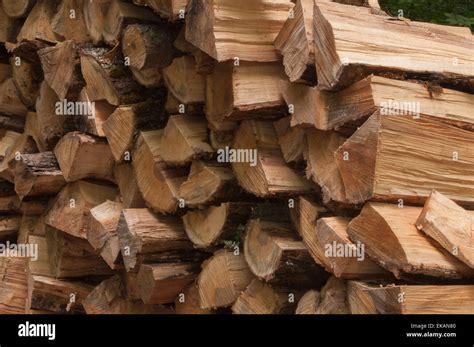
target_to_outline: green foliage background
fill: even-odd
[[[465,26],[470,27],[474,32],[474,0],[380,0],[379,3],[384,10],[393,16],[397,16],[399,9],[403,9],[403,16],[412,20],[459,26]]]

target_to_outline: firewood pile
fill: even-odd
[[[0,0],[0,313],[175,314],[259,314],[474,313],[474,42],[470,29],[418,22],[388,16],[375,1],[285,0]]]

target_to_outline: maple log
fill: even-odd
[[[226,122],[256,118],[273,118],[285,115],[287,109],[282,96],[279,83],[281,79],[287,79],[280,63],[266,63],[240,62],[237,66],[231,62],[216,64],[213,71],[207,78],[206,107],[206,115],[211,124],[218,130],[226,130]]]
[[[48,227],[45,232],[47,247],[49,255],[49,263],[51,275],[57,278],[76,278],[90,276],[104,276],[112,273],[109,267],[93,249],[85,239],[75,237],[53,228]]]
[[[280,149],[273,123],[253,120],[242,122],[234,137],[233,149],[237,151],[244,150],[243,156],[240,160],[232,163],[232,168],[239,183],[245,190],[260,197],[270,197],[279,194],[289,194],[308,193],[314,190],[314,185],[303,177],[298,171],[290,167],[286,164]],[[253,152],[256,158],[249,158]]]
[[[43,152],[32,154],[22,154],[19,160],[14,159],[9,162],[9,166],[13,174],[16,192],[21,199],[27,196],[37,196],[54,195],[58,193],[66,183],[53,152]]]
[[[87,43],[90,39],[85,22],[83,9],[84,5],[88,0],[61,0],[55,14],[51,20],[51,27],[53,32],[63,40],[72,40],[78,43]]]
[[[280,290],[273,288],[269,285],[255,278],[246,289],[239,296],[232,306],[232,310],[233,314],[286,314],[291,313],[292,309],[291,305],[289,302],[288,294]]]
[[[120,42],[123,28],[130,24],[139,23],[151,23],[158,22],[159,18],[151,12],[143,8],[137,7],[132,4],[120,1],[112,1],[108,9],[106,14],[103,33],[103,37],[106,42],[111,45],[115,45]]]
[[[120,106],[114,110],[102,124],[102,130],[106,137],[115,160],[119,162],[131,157],[131,152],[138,132],[149,129],[162,128],[166,122],[166,117],[160,104],[153,100],[149,100],[136,104]]]
[[[472,89],[472,66],[474,59],[470,53],[474,47],[472,39],[459,35],[446,26],[438,25],[426,25],[411,20],[408,25],[403,21],[373,14],[370,8],[323,2],[315,2],[313,19],[316,69],[319,85],[323,90],[337,90],[349,85],[361,78],[375,72],[388,71],[397,73],[429,78],[464,85]],[[413,57],[412,46],[416,45],[418,54]],[[441,56],[437,50],[441,48],[446,53]],[[452,64],[455,60],[459,64]]]
[[[21,18],[26,16],[29,12],[33,6],[35,4],[36,0],[2,0],[2,4],[3,10],[7,15],[8,16],[12,18]]]
[[[77,132],[72,132],[63,136],[54,149],[54,153],[57,159],[65,180],[70,182],[86,178],[96,178],[110,181],[114,181],[113,171],[114,161],[110,148],[107,142],[101,138],[94,137],[89,135]]]
[[[223,164],[211,162],[193,161],[188,178],[179,186],[179,197],[184,204],[193,208],[202,206],[208,204],[221,202],[227,200],[234,200],[241,196],[242,190],[237,184],[235,177],[231,169]]]
[[[39,93],[39,87],[42,76],[39,66],[35,64],[29,62],[20,58],[19,64],[18,66],[16,59],[20,57],[12,57],[10,60],[12,68],[11,67],[13,81],[18,93],[19,98],[22,102],[28,109],[32,109],[34,107],[37,97]]]
[[[188,0],[134,0],[134,3],[141,5],[144,5],[149,7],[159,14],[160,16],[172,21],[184,18],[185,13],[188,2]]]
[[[350,281],[348,287],[348,299],[352,314],[470,314],[474,308],[474,286],[470,285],[396,285],[380,286],[362,282]]]
[[[244,0],[237,3],[224,0],[190,0],[186,17],[186,38],[189,42],[220,62],[236,58],[242,61],[253,61],[266,62],[279,60],[279,55],[273,43],[294,5],[290,1],[282,0],[273,1],[261,0]]]
[[[182,217],[185,230],[187,235],[196,248],[210,248],[218,245],[223,241],[231,239],[247,221],[251,213],[252,208],[255,204],[242,202],[226,202],[216,206],[211,206],[205,209],[190,210]]]
[[[38,39],[52,42],[56,42],[59,38],[53,30],[52,25],[53,16],[56,14],[56,4],[54,1],[46,0],[37,0],[34,6],[27,17],[16,39],[16,41],[20,42],[24,40],[32,41]]]
[[[25,257],[0,257],[0,275],[2,279],[0,283],[0,314],[26,314],[26,306],[28,294],[28,281],[27,264],[29,259]]]
[[[202,117],[183,115],[170,116],[164,130],[161,142],[161,149],[160,151],[161,157],[168,165],[185,165],[190,163],[195,159],[210,159],[214,151],[207,142],[208,135],[206,119]]]
[[[324,91],[317,88],[281,81],[281,90],[287,104],[292,105],[294,109],[292,116],[292,126],[312,126],[322,130],[340,129],[352,125],[357,125],[365,120],[376,111],[380,110],[385,115],[410,115],[414,117],[426,116],[438,118],[457,124],[468,123],[462,126],[472,128],[473,117],[469,111],[474,101],[474,95],[436,86],[432,86],[429,82],[425,83],[393,79],[371,75],[339,91],[335,92]]]
[[[83,7],[83,13],[85,25],[87,29],[88,34],[94,44],[99,44],[103,39],[103,34],[105,22],[105,18],[109,7],[112,0],[95,0],[93,1],[85,1]]]
[[[195,282],[189,285],[176,297],[175,302],[175,310],[176,314],[212,314],[215,312],[210,309],[202,309],[200,306],[199,290]]]
[[[313,14],[314,0],[298,0],[293,9],[293,15],[288,18],[276,38],[274,44],[283,57],[283,64],[285,67],[285,71],[291,82],[295,82],[301,80],[314,83],[316,79],[315,62],[315,52],[313,34]]]
[[[201,308],[207,309],[232,306],[239,296],[247,287],[255,277],[254,277],[245,260],[243,254],[236,254],[229,250],[221,250],[216,252],[213,256],[202,264],[202,270],[198,277],[197,282],[201,304]]]
[[[87,314],[170,314],[173,312],[161,305],[147,305],[138,300],[129,300],[126,296],[125,286],[119,274],[103,281],[90,292],[83,302],[83,306]]]
[[[66,185],[57,196],[48,211],[45,218],[45,223],[67,234],[80,238],[85,239],[87,235],[87,223],[86,225],[87,216],[90,210],[108,200],[115,200],[118,191],[113,187],[96,184],[84,181],[77,181]]]
[[[181,103],[185,105],[194,104],[204,104],[206,97],[206,77],[196,72],[196,62],[194,56],[185,55],[174,59],[171,65],[163,69],[163,79],[170,93]]]
[[[84,48],[81,52],[81,69],[84,80],[86,81],[89,94],[93,101],[98,100],[106,100],[110,104],[117,106],[125,104],[132,104],[142,101],[155,92],[146,90],[135,81],[130,70],[125,64],[123,57],[119,51],[119,45],[111,50],[99,47],[91,48]]]
[[[177,50],[173,47],[173,42],[176,36],[170,27],[154,25],[133,24],[126,27],[123,33],[122,42],[122,48],[124,56],[130,58],[130,66],[138,70],[146,70],[152,68],[164,68],[170,65],[177,54]]]
[[[93,288],[92,286],[85,283],[60,280],[49,277],[34,275],[29,277],[28,282],[28,298],[27,309],[32,310],[42,310],[50,312],[65,314],[66,313],[84,313],[82,305],[83,300],[89,295]]]
[[[178,191],[181,184],[186,180],[187,174],[187,169],[169,167],[163,161],[160,156],[161,140],[163,136],[163,130],[156,130],[152,131],[141,132],[138,138],[132,161],[136,176],[137,184],[142,195],[148,207],[163,213],[174,213],[178,207]]]
[[[131,270],[142,263],[174,262],[172,260],[178,260],[192,259],[197,253],[193,251],[192,243],[188,239],[184,230],[180,219],[173,216],[159,216],[146,209],[123,209],[120,218],[117,231],[124,264],[127,271]]]
[[[266,282],[287,288],[297,287],[300,288],[312,288],[317,287],[325,281],[326,277],[323,270],[314,262],[304,244],[293,231],[290,225],[278,222],[256,219],[251,219],[247,224],[244,242],[244,252],[245,258],[253,274]]]
[[[172,303],[178,295],[184,288],[195,280],[199,272],[199,265],[192,263],[167,263],[163,264],[144,264],[140,266],[137,279],[142,300],[146,304],[161,304]]]
[[[120,193],[121,200],[124,208],[141,208],[145,207],[145,202],[142,197],[138,187],[136,175],[135,174],[132,165],[127,163],[120,163],[114,166],[114,175],[118,185]]]
[[[45,80],[54,91],[60,100],[68,99],[75,101],[84,86],[84,80],[82,80],[79,50],[73,40],[69,40],[57,43],[54,47],[45,48],[38,51]]]
[[[399,198],[408,203],[422,204],[434,188],[462,205],[472,206],[474,199],[474,178],[470,173],[474,168],[474,154],[471,149],[474,138],[474,131],[456,125],[442,118],[425,117],[417,118],[406,115],[382,115],[378,110],[343,144],[339,148],[334,154],[345,186],[347,200],[352,203],[359,203],[371,199],[383,201],[398,202]]]
[[[424,278],[441,278],[448,279],[470,278],[474,276],[474,271],[458,260],[438,244],[416,228],[415,224],[422,208],[407,206],[401,208],[396,205],[369,202],[365,205],[360,215],[351,221],[347,230],[350,238],[355,243],[360,242],[365,245],[365,252],[378,264],[391,272],[398,278],[418,279],[420,281]],[[378,242],[382,238],[384,242]]]
[[[474,269],[474,241],[472,237],[474,229],[474,211],[467,211],[437,191],[433,191],[427,200],[416,222],[416,227],[438,242],[447,251],[470,267]]]

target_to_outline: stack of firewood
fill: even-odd
[[[388,16],[375,1],[285,0],[0,0],[0,313],[156,313],[165,314],[258,313],[474,313],[474,211],[474,147],[474,42],[470,29],[417,22]]]

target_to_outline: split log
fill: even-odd
[[[18,93],[19,98],[26,107],[30,109],[34,108],[35,103],[39,93],[39,87],[42,76],[39,66],[28,62],[20,58],[19,65],[14,61],[19,57],[12,57],[10,60],[12,67],[12,75],[13,81],[19,94]]]
[[[344,280],[331,277],[325,285],[321,290],[320,294],[320,298],[316,314],[349,314],[350,312],[346,297],[347,297],[347,285]]]
[[[147,205],[154,210],[164,213],[174,213],[178,207],[178,191],[180,186],[186,179],[187,175],[187,171],[180,168],[172,168],[167,166],[161,159],[160,154],[161,141],[163,134],[163,130],[157,130],[155,131],[141,132],[138,139],[132,161],[136,176],[137,183],[140,191]]]
[[[68,99],[73,101],[76,100],[84,85],[84,81],[81,74],[79,52],[77,47],[73,40],[66,41],[57,43],[55,47],[50,47],[39,50],[38,53],[40,59],[45,81],[53,89],[60,100]]]
[[[35,4],[24,23],[17,37],[17,41],[20,42],[24,40],[32,41],[38,39],[52,42],[56,42],[59,38],[53,30],[52,25],[53,16],[55,15],[57,2],[49,0],[37,0]]]
[[[454,202],[436,191],[433,191],[427,200],[416,222],[416,227],[438,242],[447,251],[470,267],[474,269],[474,241],[472,237],[474,230],[474,212],[465,210]]]
[[[27,196],[44,196],[57,194],[63,187],[66,183],[53,152],[43,152],[34,154],[22,154],[19,160],[10,160],[9,165],[14,177],[15,190],[21,200]]]
[[[329,92],[314,88],[286,82],[281,82],[282,93],[287,103],[294,108],[292,125],[310,125],[322,130],[338,129],[345,125],[363,122],[376,111],[380,110],[385,115],[410,115],[414,117],[426,116],[439,118],[447,122],[451,122],[455,124],[472,123],[474,119],[469,112],[474,99],[474,95],[439,87],[434,88],[430,83],[422,83],[392,79],[371,75],[338,92]],[[471,129],[473,125],[463,125]]]
[[[472,205],[474,201],[474,178],[470,173],[474,168],[474,158],[472,150],[472,144],[474,140],[474,132],[432,117],[413,118],[412,116],[394,115],[385,116],[377,112],[336,151],[335,155],[344,184],[347,198],[351,203],[357,203],[372,199],[382,201],[397,202],[400,198],[407,203],[422,204],[433,189],[437,189],[441,193],[463,205]],[[462,180],[456,179],[462,176]]]
[[[143,130],[161,128],[166,124],[166,118],[161,103],[149,99],[148,101],[132,105],[120,106],[108,117],[102,125],[103,132],[107,138],[112,153],[116,161],[120,162],[131,156],[131,152],[138,133]]]
[[[227,202],[216,206],[211,206],[202,210],[193,210],[189,211],[182,217],[185,230],[189,238],[193,243],[196,248],[211,248],[218,245],[224,241],[232,238],[247,221],[251,213],[252,208],[255,204],[242,202]]]
[[[40,151],[45,151],[52,150],[62,136],[67,133],[75,130],[74,120],[75,116],[66,115],[61,112],[57,114],[57,107],[61,106],[58,97],[45,81],[43,81],[40,87],[39,96],[36,102],[36,115],[31,115],[32,119],[31,120],[33,135]]]
[[[233,252],[228,250],[222,250],[215,253],[213,257],[209,259],[202,264],[202,271],[198,277],[197,282],[201,304],[201,308],[207,309],[231,306],[252,281],[255,278],[249,268],[242,253],[237,255]]]
[[[81,68],[83,77],[87,84],[89,95],[94,100],[107,100],[108,103],[116,106],[137,103],[146,99],[149,94],[154,92],[145,90],[135,81],[122,56],[119,51],[119,46],[117,46],[109,51],[104,48],[84,48],[81,53]]]
[[[124,209],[120,218],[117,231],[118,233],[122,255],[126,270],[129,271],[144,262],[172,262],[178,260],[192,259],[197,254],[193,250],[192,244],[187,237],[179,218],[170,216],[158,216],[147,209]]]
[[[395,205],[376,203],[366,203],[360,215],[351,221],[348,228],[349,237],[355,243],[360,242],[365,245],[365,252],[378,264],[391,272],[398,278],[406,278],[420,281],[424,278],[434,278],[455,279],[473,277],[474,271],[455,258],[414,226],[422,208],[407,206],[401,208]],[[383,243],[378,241],[384,239]]]
[[[86,220],[87,239],[94,249],[102,249],[108,239],[116,234],[119,221],[122,209],[122,205],[123,204],[108,200],[90,209]]]
[[[112,272],[109,267],[102,259],[92,248],[87,241],[81,238],[74,237],[61,231],[51,228],[47,228],[46,233],[46,239],[49,256],[49,263],[51,274],[56,278],[74,278],[90,276],[101,276],[110,275]]]
[[[51,26],[54,33],[64,40],[72,40],[77,43],[85,43],[90,41],[84,17],[84,13],[83,10],[84,4],[88,0],[61,0],[61,1],[56,13],[52,19]]]
[[[298,304],[296,310],[296,314],[303,314],[307,315],[312,314],[316,314],[319,305],[320,297],[320,292],[316,290],[309,290],[304,294],[298,302]]]
[[[28,111],[27,107],[24,105],[19,96],[19,92],[14,82],[13,78],[7,78],[0,86],[0,113],[5,115],[24,118]]]
[[[20,159],[22,154],[36,153],[39,152],[33,139],[25,133],[24,133],[19,136],[14,136],[13,142],[8,147],[5,151],[4,157],[0,165],[0,175],[2,178],[12,182],[14,181],[14,176],[12,171],[9,166],[9,164],[11,161]]]
[[[78,102],[80,102],[84,105],[89,108],[88,112],[76,115],[76,127],[79,131],[100,137],[106,137],[103,127],[105,123],[113,112],[117,109],[115,106],[110,104],[105,100],[91,100],[95,98],[91,96],[86,86],[81,91],[78,98]]]
[[[196,62],[193,56],[186,55],[179,58],[175,58],[170,66],[163,69],[163,78],[166,85],[171,94],[181,103],[185,105],[194,104],[204,104],[206,100],[206,77],[196,72]]]
[[[97,206],[108,200],[115,200],[118,191],[113,187],[105,186],[91,183],[84,181],[78,181],[66,185],[57,196],[49,210],[45,218],[45,223],[63,232],[79,238],[85,239],[87,234],[87,226],[86,222],[88,213],[92,208]]]
[[[130,24],[139,23],[148,23],[159,22],[159,18],[151,12],[147,10],[122,1],[113,1],[108,8],[105,19],[103,35],[104,41],[113,46],[119,43],[123,28]]]
[[[99,44],[103,39],[103,34],[106,14],[112,0],[99,0],[89,1],[85,0],[83,7],[83,13],[85,25],[87,29],[88,34],[94,44]]]
[[[472,88],[472,65],[474,61],[472,55],[468,53],[474,48],[472,39],[454,34],[447,26],[433,25],[427,26],[411,20],[408,26],[404,21],[372,14],[371,8],[344,5],[335,3],[320,2],[314,5],[314,32],[316,67],[319,87],[325,90],[333,90],[340,89],[374,72],[387,71],[403,74],[413,75],[466,85]],[[415,58],[412,53],[413,45],[417,47],[418,53]],[[439,48],[445,53],[441,56],[438,52]],[[455,60],[459,64],[452,64]],[[377,35],[372,34],[377,31]]]
[[[196,283],[192,283],[185,288],[178,296],[175,301],[175,306],[176,314],[213,314],[214,312],[209,309],[202,309],[200,306],[199,291]]]
[[[149,88],[157,88],[162,86],[162,70],[159,68],[152,68],[140,70],[136,69],[132,67],[130,69],[135,80],[142,86]]]
[[[382,287],[361,282],[350,282],[349,283],[349,303],[353,314],[470,314],[474,308],[474,286],[470,285],[391,285]]]
[[[313,33],[313,16],[314,0],[298,0],[294,6],[292,15],[286,21],[275,40],[274,44],[283,57],[283,63],[285,67],[285,71],[291,82],[295,82],[301,80],[313,83],[316,81],[315,61],[315,53]]]
[[[276,61],[280,59],[278,53],[273,45],[275,39],[285,22],[293,5],[290,1],[280,0],[271,2],[262,0],[257,1],[247,0],[237,3],[220,0],[205,1],[201,0],[190,0],[186,20],[186,38],[189,42],[220,62],[236,58],[242,61],[257,61],[261,62]]]
[[[120,193],[122,204],[124,208],[143,208],[146,206],[145,202],[142,197],[138,187],[136,176],[134,172],[133,168],[130,164],[126,163],[119,163],[114,168],[114,175],[118,185]]]
[[[36,276],[30,276],[28,283],[28,300],[27,309],[32,310],[43,310],[45,311],[64,314],[69,312],[80,313],[84,312],[82,305],[83,300],[87,297],[94,287],[84,283],[65,281],[43,276]]]
[[[238,157],[236,161],[232,162],[232,168],[239,183],[245,190],[260,197],[269,197],[279,194],[290,194],[307,193],[313,191],[315,187],[311,182],[307,180],[295,170],[289,167],[285,162],[279,146],[275,130],[272,123],[260,121],[251,120],[242,122],[234,137],[234,141],[233,150],[237,152]]]
[[[247,225],[244,243],[244,252],[245,258],[251,270],[258,278],[277,286],[288,288],[298,287],[299,288],[313,288],[322,285],[326,278],[324,271],[312,259],[306,247],[293,231],[290,225],[282,223],[256,219],[251,219]]]
[[[308,248],[309,252],[315,261],[337,277],[348,278],[380,278],[387,277],[388,273],[381,268],[365,255],[365,245],[359,243],[355,244],[351,242],[347,233],[347,229],[350,219],[346,217],[336,216],[338,217],[330,217],[320,218],[312,228],[303,228],[301,231],[304,243]]]
[[[173,20],[183,19],[186,11],[186,7],[189,0],[134,0],[134,3],[147,6],[151,8],[161,16],[169,20],[175,21]]]
[[[285,117],[275,122],[274,125],[281,151],[282,151],[283,157],[287,163],[297,163],[303,161],[304,157],[303,155],[304,151],[305,143],[305,134],[304,130],[295,127],[291,127],[291,117]]]
[[[193,161],[189,175],[186,181],[181,184],[179,188],[179,197],[186,206],[194,208],[213,203],[217,203],[226,200],[234,200],[241,195],[242,190],[237,184],[234,174],[230,168],[221,164],[209,162]]]
[[[123,33],[122,42],[122,49],[124,56],[129,58],[131,67],[138,70],[146,70],[152,68],[164,68],[170,65],[177,54],[178,53],[173,44],[177,34],[171,27],[152,25],[134,24],[126,27]]]
[[[15,236],[18,232],[20,228],[22,217],[18,215],[8,215],[4,216],[0,216],[0,240],[6,240],[10,239]]]
[[[26,314],[26,307],[28,292],[27,283],[28,279],[27,266],[29,259],[24,257],[0,257],[0,275],[2,279],[0,282],[0,314]]]
[[[22,18],[26,16],[29,12],[33,6],[35,4],[36,0],[2,0],[2,4],[3,10],[9,17],[14,18]]]
[[[194,281],[199,272],[199,265],[192,263],[169,263],[165,264],[159,264],[141,265],[137,278],[142,301],[146,304],[164,304],[174,302],[179,293],[188,285]]]
[[[164,130],[163,135],[160,153],[163,160],[169,165],[185,165],[190,163],[195,159],[210,159],[214,151],[206,141],[208,137],[207,124],[205,118],[193,116],[180,115],[170,117]]]
[[[89,135],[77,132],[72,132],[63,136],[54,149],[54,153],[57,159],[65,180],[68,182],[79,180],[85,178],[94,178],[106,180],[114,182],[113,170],[114,160],[109,146],[107,142],[101,138],[93,137]]]
[[[127,300],[124,285],[119,275],[116,275],[104,281],[95,287],[82,303],[87,314],[169,314],[173,312],[161,305],[145,305],[143,302],[135,300]]]
[[[1,63],[0,61],[0,83],[4,82],[4,81],[10,77],[12,77],[12,66],[6,63]]]
[[[274,288],[267,284],[256,279],[254,279],[246,289],[240,295],[232,306],[232,310],[233,314],[276,314],[291,313],[291,305],[288,299],[288,294]]]
[[[14,42],[19,29],[20,29],[20,23],[17,19],[9,17],[4,11],[4,10],[0,3],[0,42],[4,43],[7,42]]]
[[[244,120],[252,118],[271,118],[280,117],[286,114],[287,109],[282,96],[279,84],[281,79],[286,79],[284,71],[280,63],[263,63],[241,62],[237,66],[230,62],[216,65],[213,71],[207,78],[206,109],[206,116],[212,124],[217,124],[224,123],[223,128],[217,128],[217,130],[225,130],[225,121],[231,121]]]
[[[121,255],[119,237],[115,234],[107,239],[103,247],[100,252],[100,255],[110,268],[115,270],[123,268],[121,260]]]
[[[0,143],[0,159],[4,160],[11,147],[23,136],[19,133],[14,131],[5,130],[7,131],[0,131],[1,136]],[[19,157],[17,155],[15,159]]]

